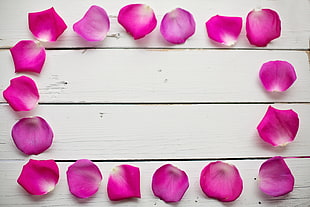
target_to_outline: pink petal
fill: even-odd
[[[35,83],[31,78],[24,76],[19,76],[21,77],[14,78],[10,80],[10,84],[7,89],[6,88],[3,92],[3,96],[12,108],[16,111],[27,111],[31,110],[37,105],[39,98],[39,94],[38,89]]]
[[[262,164],[259,170],[259,187],[261,191],[268,195],[273,196],[275,197],[284,195],[292,191],[294,186],[294,177],[285,162],[283,158],[279,156],[277,156],[269,159]]]
[[[67,26],[63,20],[56,12],[52,6],[51,8],[43,11],[31,13],[28,14],[28,20],[29,28],[32,33],[38,40],[43,41],[51,42],[52,41],[56,41],[59,36],[66,30]]]
[[[240,34],[242,27],[242,18],[240,17],[230,17],[217,15],[212,17],[206,22],[206,27],[209,38],[217,42],[218,42],[227,46],[231,46],[235,44]]]
[[[14,62],[15,68],[15,72],[31,72],[40,73],[42,69],[46,57],[45,48],[39,44],[32,40],[24,40],[20,41],[13,47],[10,50]]]
[[[180,8],[176,8],[170,12],[165,14],[161,22],[160,29],[160,31],[163,37],[169,42],[173,44],[181,44],[183,43],[190,37],[195,33],[195,29],[196,25],[195,21],[191,13],[185,10]]]
[[[267,111],[263,118],[257,127],[258,132],[261,138],[266,142],[274,146],[283,146],[293,141],[297,133],[299,126],[299,121],[298,114],[292,110],[282,110],[276,109],[271,106],[269,106]]]
[[[121,165],[114,168],[111,173],[108,180],[107,189],[109,199],[113,201],[116,201],[124,199],[136,197],[137,198],[141,198],[140,187],[140,172],[139,168],[129,165]]]
[[[12,128],[12,137],[17,148],[24,153],[28,155],[35,155],[39,154],[43,152],[51,146],[53,139],[53,132],[49,125],[43,118],[39,117],[30,117],[28,118],[23,118],[18,121]]]
[[[28,193],[35,195],[41,195],[46,194],[53,190],[58,182],[59,178],[59,170],[57,165],[55,161],[53,160],[34,160],[30,159],[28,163],[24,165],[21,173],[17,181]]]
[[[77,160],[75,163],[68,167],[67,174],[67,179],[70,192],[75,196],[79,198],[87,198],[91,196],[97,192],[99,188],[100,184],[102,180],[102,176],[100,171],[98,167],[91,161],[86,159],[80,159],[82,160]]]
[[[220,161],[215,161],[217,162],[212,162],[205,167],[202,171],[200,177],[200,185],[204,193],[209,197],[214,198],[220,201],[227,202],[233,201],[237,199],[240,195],[243,189],[243,182],[241,178],[237,168],[233,165],[228,164]]]
[[[73,25],[73,30],[82,37],[88,41],[102,41],[106,36],[110,28],[110,21],[108,16],[105,10],[102,8],[98,6],[91,6],[82,19],[77,22]]]
[[[118,22],[124,27],[126,31],[134,37],[134,39],[139,39],[150,33],[155,29],[157,22],[153,9],[148,6],[144,4],[131,4],[124,7],[119,11],[118,18]]]
[[[185,193],[189,186],[188,176],[187,176],[185,172],[170,164],[166,164],[156,170],[153,176],[152,183],[152,188],[154,195],[158,197],[166,202],[176,202],[180,201]]]
[[[277,38],[280,37],[281,29],[281,21],[278,14],[274,11],[270,9],[261,9],[259,10],[252,10],[252,11],[248,13],[246,21],[246,29],[247,37],[250,43],[257,46],[262,47],[266,46],[268,43]]]
[[[264,63],[261,68],[259,74],[260,79],[263,85],[267,91],[277,91],[281,92],[287,90],[295,81],[297,79],[295,71],[293,66],[289,63],[285,61],[271,61]]]

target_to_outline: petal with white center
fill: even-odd
[[[266,142],[274,146],[284,146],[291,142],[295,139],[299,126],[299,118],[297,113],[291,109],[289,110],[283,110],[277,109],[269,105],[268,109],[263,118],[257,127],[258,132],[260,137]]]
[[[30,159],[28,163],[27,164],[23,166],[20,176],[18,178],[17,182],[29,193],[35,195],[43,195],[48,193],[53,190],[58,182],[59,178],[59,169],[55,161],[53,160],[36,160]]]
[[[152,8],[144,4],[130,4],[120,9],[118,16],[118,20],[119,24],[123,26],[128,33],[136,40],[142,38],[153,31],[155,29],[157,22],[154,12]]]
[[[21,77],[14,78],[10,80],[10,84],[3,92],[3,96],[5,99],[9,104],[15,111],[29,111],[33,109],[38,103],[39,98],[39,94],[38,89],[34,81],[30,78],[26,76],[19,76]]]
[[[107,188],[108,196],[110,200],[115,201],[121,200],[129,198],[141,198],[140,185],[140,172],[139,168],[134,166],[128,165],[122,165],[115,167],[110,174],[108,181]]]

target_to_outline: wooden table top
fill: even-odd
[[[55,43],[41,43],[47,49],[47,58],[41,74],[36,75],[29,73],[24,74],[36,80],[40,94],[39,104],[34,110],[27,112],[14,112],[1,95],[0,104],[0,206],[146,206],[170,206],[154,196],[150,187],[152,175],[157,168],[166,163],[171,163],[187,172],[190,180],[190,187],[177,207],[202,206],[224,206],[219,201],[205,197],[199,186],[199,176],[202,168],[212,161],[220,160],[236,165],[243,179],[244,188],[240,197],[228,206],[310,206],[310,70],[309,66],[310,4],[309,0],[292,1],[288,0],[240,0],[232,1],[226,0],[208,1],[200,0],[140,1],[154,8],[158,21],[156,29],[149,35],[139,40],[133,40],[117,22],[117,15],[120,8],[133,2],[122,0],[113,1],[101,0],[88,1],[78,0],[63,0],[59,1],[43,0],[0,0],[0,90],[3,91],[9,84],[10,79],[22,75],[14,73],[14,66],[9,49],[21,40],[34,39],[28,28],[27,18],[28,12],[35,12],[54,7],[69,27]],[[249,44],[243,28],[238,41],[233,47],[222,47],[208,39],[204,23],[215,14],[242,17],[244,26],[247,13],[255,8],[269,8],[278,11],[282,21],[282,30],[280,38],[273,40],[268,46],[259,48]],[[11,137],[11,129],[15,122],[24,116],[43,116],[54,130],[55,137],[51,148],[37,156],[25,156],[17,150]],[[265,143],[259,138],[256,127],[270,105],[282,109],[292,109],[298,113],[300,121],[299,131],[294,142],[282,148],[275,148]],[[45,196],[33,196],[24,191],[16,182],[22,167],[30,159],[54,159],[60,167],[60,180],[54,191]],[[294,191],[285,196],[274,198],[262,194],[257,187],[257,178],[259,166],[267,159],[274,156],[283,156],[295,177]],[[91,159],[99,166],[104,178],[99,191],[92,197],[85,200],[77,199],[71,195],[68,189],[66,178],[66,168],[78,159]],[[106,190],[107,178],[112,168],[121,164],[133,164],[141,169],[141,199],[127,200],[120,202],[109,202]],[[159,31],[159,24],[164,14],[178,6],[192,12],[196,21],[196,33],[182,45],[170,45],[163,40]],[[285,60],[294,65],[298,79],[288,91],[281,93],[269,93],[264,90],[259,81],[258,72],[262,64],[271,60]],[[86,42],[72,30],[72,25],[81,18],[91,5],[101,6],[108,12],[111,23],[111,29],[103,42]]]

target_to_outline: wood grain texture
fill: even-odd
[[[126,103],[130,102],[137,103],[150,103],[197,102],[310,102],[310,72],[307,53],[300,51],[253,51],[231,50],[134,50],[108,49],[106,50],[57,50],[47,51],[47,60],[41,75],[31,75],[37,83],[41,95],[40,103]],[[274,93],[266,92],[260,82],[258,75],[261,64],[271,60],[285,60],[294,65],[298,78],[292,87],[284,93]],[[14,68],[9,50],[0,51],[0,59],[2,60],[0,90],[5,89],[9,84],[9,79],[22,74],[14,74]]]
[[[19,153],[11,139],[10,130],[14,123],[21,117],[28,115],[39,115],[45,118],[51,125],[55,133],[55,137],[52,147],[44,153],[33,157],[43,159],[62,159],[66,160],[86,158],[90,159],[109,160],[119,159],[123,160],[134,159],[175,159],[216,158],[241,158],[274,156],[278,155],[287,156],[309,156],[310,142],[309,136],[310,132],[309,124],[310,120],[310,104],[284,105],[273,105],[277,108],[284,109],[293,109],[299,114],[300,122],[300,127],[295,141],[287,146],[276,148],[262,141],[257,134],[256,127],[266,112],[268,105],[239,104],[225,105],[194,105],[61,105],[40,105],[33,113],[14,113],[9,106],[0,105],[0,112],[5,119],[0,120],[0,134],[2,138],[0,146],[0,159],[28,159],[28,157]]]
[[[66,172],[67,168],[71,163],[58,163],[60,170],[60,180],[54,191],[45,196],[32,196],[26,193],[16,182],[18,176],[22,167],[26,163],[19,161],[0,161],[1,166],[0,171],[1,186],[0,191],[0,205],[9,207],[22,206],[100,206],[112,207],[125,206],[131,207],[140,206],[171,206],[171,204],[167,204],[152,195],[151,186],[151,181],[152,175],[156,169],[168,162],[131,162],[127,163],[139,167],[141,172],[141,189],[142,199],[125,200],[120,202],[110,202],[107,196],[106,187],[108,176],[112,168],[123,163],[115,162],[96,162],[102,173],[104,178],[99,190],[92,198],[84,200],[77,199],[71,195],[68,189],[66,178]],[[263,163],[264,160],[255,160],[227,161],[238,168],[244,183],[244,188],[242,194],[235,202],[227,203],[226,205],[236,207],[243,206],[252,207],[256,206],[269,207],[273,206],[282,207],[294,206],[309,207],[310,182],[308,178],[310,171],[310,159],[285,159],[295,178],[295,183],[294,190],[287,195],[275,198],[267,196],[260,192],[257,186],[257,178],[259,166]],[[225,205],[215,200],[208,198],[202,193],[199,184],[199,177],[201,170],[211,161],[200,161],[198,162],[172,162],[172,164],[185,171],[188,175],[190,182],[190,186],[183,198],[177,205],[178,207],[201,206],[208,206],[212,207]]]
[[[310,73],[309,62],[310,0],[293,1],[289,0],[219,0],[213,1],[197,0],[141,1],[153,7],[158,20],[157,28],[144,39],[134,41],[117,22],[117,15],[120,8],[134,2],[126,0],[94,0],[90,1],[80,0],[0,0],[0,92],[7,87],[10,79],[24,74],[15,74],[13,62],[9,50],[13,46],[19,41],[25,39],[34,39],[28,28],[27,13],[54,7],[69,27],[56,43],[40,43],[48,48],[46,61],[41,75],[26,74],[36,81],[41,95],[38,107],[29,112],[14,112],[1,96],[0,101],[0,206],[105,206],[109,207],[128,206],[172,206],[154,197],[150,188],[152,173],[159,167],[168,162],[174,164],[187,172],[190,179],[190,188],[177,207],[204,206],[220,206],[243,207],[266,206],[289,207],[287,206],[310,207],[310,138]],[[243,17],[243,26],[248,12],[255,8],[271,8],[278,12],[282,21],[282,30],[281,37],[271,42],[267,47],[259,48],[250,45],[247,40],[244,27],[236,45],[230,48],[226,48],[208,40],[204,23],[213,15],[238,16]],[[204,196],[199,186],[199,176],[201,169],[213,159],[224,160],[237,166],[244,180],[244,191],[237,201],[224,204]],[[15,122],[21,118],[36,115],[44,117],[54,130],[55,136],[52,147],[38,156],[25,156],[16,149],[11,137],[11,129]],[[299,114],[300,127],[295,141],[283,148],[275,148],[262,141],[258,136],[256,127],[270,104],[279,109],[293,109]],[[30,196],[16,182],[22,167],[30,158],[37,159],[57,159],[62,177],[55,190],[46,196]],[[272,198],[262,194],[257,187],[257,176],[259,167],[266,157],[278,156],[293,157],[286,160],[295,177],[295,189],[290,194],[276,198]],[[94,197],[84,200],[75,199],[69,192],[66,181],[66,169],[75,159],[94,159],[103,173],[104,179],[99,191]],[[119,202],[110,202],[107,197],[106,185],[109,172],[114,166],[127,163],[140,167],[142,199]],[[164,41],[159,32],[159,24],[164,14],[178,6],[192,12],[197,24],[196,33],[184,45],[171,45]],[[259,82],[258,73],[261,64],[271,60],[286,60],[294,65],[298,79],[286,93],[266,93]],[[81,18],[91,5],[101,6],[108,12],[111,22],[111,29],[105,41],[94,43],[86,42],[72,31],[72,25]]]
[[[232,2],[229,0],[219,0],[206,3],[204,0],[196,0],[192,1],[184,0],[157,1],[145,0],[142,2],[151,6],[155,11],[158,21],[158,25],[154,32],[149,35],[145,38],[138,41],[134,41],[117,22],[117,17],[119,9],[124,6],[133,2],[125,0],[112,1],[106,0],[83,1],[69,0],[56,1],[28,0],[26,6],[23,0],[0,0],[0,6],[1,10],[0,17],[0,48],[6,48],[11,47],[19,41],[23,39],[34,39],[28,29],[27,16],[29,12],[34,12],[44,10],[53,6],[67,24],[68,28],[56,43],[48,44],[43,44],[47,47],[65,47],[69,48],[76,47],[100,47],[109,48],[114,47],[126,48],[155,47],[184,48],[217,48],[220,46],[210,41],[207,36],[205,26],[205,22],[211,17],[218,14],[228,16],[239,16],[243,18],[244,26],[247,13],[253,9],[258,8],[270,8],[276,10],[280,15],[282,22],[282,32],[281,37],[275,40],[264,49],[309,49],[309,37],[310,25],[308,20],[310,19],[310,4],[308,0],[300,0],[296,1],[286,0],[255,0],[251,1],[239,0]],[[197,27],[195,35],[182,45],[172,46],[166,43],[161,36],[159,30],[159,25],[163,15],[177,7],[181,7],[190,11],[194,16],[196,21]],[[91,5],[97,5],[105,8],[110,16],[111,24],[111,29],[106,40],[98,43],[90,43],[85,41],[73,32],[72,25],[82,17],[86,11]],[[243,29],[238,42],[234,48],[256,48],[249,44],[245,36],[245,29]]]

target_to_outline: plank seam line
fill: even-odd
[[[245,160],[243,161],[252,160],[266,160],[272,158],[270,157],[245,157],[243,158],[234,157],[230,158],[173,158],[167,159],[161,158],[155,159],[105,159],[107,160],[99,159],[90,159],[94,162],[144,162],[174,162],[172,161],[179,162],[187,162],[208,161],[214,161],[218,160],[229,161],[240,161]],[[69,162],[73,162],[78,161],[75,159],[55,159],[55,162],[64,163]],[[310,157],[310,156],[296,156],[292,157],[282,157],[285,159],[309,159]],[[26,161],[23,159],[0,159],[0,162],[17,161]]]
[[[79,102],[75,102],[71,103],[65,102],[53,102],[55,103],[49,102],[42,102],[44,103],[39,103],[39,105],[256,105],[277,104],[290,104],[288,105],[295,104],[306,104],[304,105],[310,104],[310,102]],[[6,102],[0,102],[0,105],[8,105],[8,103]]]
[[[44,49],[49,50],[142,50],[167,51],[189,50],[214,50],[241,51],[288,51],[305,52],[309,52],[310,48],[215,48],[211,47],[199,48],[179,48],[159,47],[59,47],[57,48],[47,47]],[[11,49],[11,47],[0,47],[0,50],[7,50]]]
[[[171,162],[175,161],[182,162],[188,162],[207,161],[211,161],[222,160],[231,161],[253,160],[266,160],[272,158],[270,157],[250,157],[248,158],[195,158],[185,159],[181,158],[161,159],[117,159],[105,160],[101,160],[95,159],[91,161],[96,162]],[[310,156],[298,156],[294,157],[283,157],[286,159],[298,158],[299,159],[306,159],[310,158]],[[54,160],[57,162],[74,162],[77,160]]]

